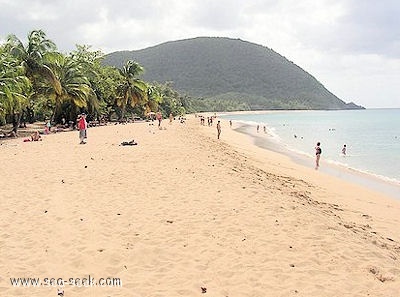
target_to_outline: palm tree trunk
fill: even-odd
[[[55,104],[53,112],[50,119],[50,123],[54,123],[55,121],[56,116],[61,110],[61,101],[58,95],[55,100]]]

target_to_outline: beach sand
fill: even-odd
[[[185,124],[163,122],[165,130],[143,123],[92,128],[88,130],[88,145],[79,145],[78,132],[68,132],[45,136],[43,141],[25,143],[20,139],[1,142],[0,153],[2,176],[0,180],[0,296],[58,296],[56,287],[15,288],[11,285],[10,278],[83,278],[120,278],[123,287],[64,287],[65,296],[230,296],[400,296],[400,202],[378,193],[327,175],[313,169],[295,164],[288,157],[253,146],[250,138],[229,128],[229,124],[223,121],[221,140],[216,140],[216,127],[200,126],[198,120],[191,116]],[[118,146],[122,141],[137,141],[138,146]]]

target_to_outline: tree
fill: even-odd
[[[120,110],[116,103],[116,98],[118,98],[118,94],[117,91],[118,87],[124,79],[117,68],[108,66],[99,68],[99,74],[98,81],[94,85],[96,94],[100,100],[100,112],[104,115],[110,120],[112,114],[118,110]]]
[[[25,46],[15,35],[8,35],[5,47],[9,53],[15,57],[20,63],[20,65],[25,69],[25,74],[31,82],[32,86],[31,98],[35,100],[40,96],[38,89],[38,85],[43,78],[47,80],[48,83],[52,85],[54,90],[59,94],[61,93],[61,87],[53,72],[44,62],[45,55],[49,53],[55,52],[57,48],[53,41],[47,38],[45,33],[41,30],[33,30],[28,34],[27,43]],[[31,104],[26,105],[26,113],[29,114],[33,113],[32,106],[35,102],[31,102]]]
[[[164,115],[167,116],[172,113],[174,116],[179,115],[185,114],[186,111],[185,106],[187,103],[188,98],[180,95],[177,91],[172,88],[172,82],[167,82],[161,85],[157,85],[157,87],[162,96],[162,101],[159,106],[159,107]]]
[[[39,89],[42,99],[49,100],[53,107],[53,111],[52,120],[59,121],[63,115],[70,120],[75,120],[76,116],[82,109],[86,109],[92,114],[97,112],[99,106],[97,98],[92,88],[88,79],[85,75],[81,65],[75,60],[69,56],[65,56],[59,53],[47,53],[44,57],[44,62],[52,72],[57,83],[57,84],[49,84],[45,81],[40,81]],[[54,87],[57,85],[59,88]]]
[[[12,56],[2,47],[0,50],[0,117],[2,118],[2,122],[6,122],[6,118],[10,118],[13,125],[12,131],[17,135],[22,112],[29,102],[29,96],[31,93],[31,85],[29,79],[24,75],[25,69],[19,65],[18,61]]]
[[[92,51],[89,46],[77,45],[77,49],[66,55],[59,53],[55,44],[47,38],[45,33],[41,30],[34,30],[29,33],[26,45],[14,35],[9,35],[6,42],[0,45],[1,62],[0,69],[0,124],[13,122],[13,128],[16,132],[21,119],[44,119],[50,117],[52,121],[60,122],[63,116],[66,120],[75,120],[77,113],[86,110],[93,117],[101,115],[110,115],[115,112],[121,118],[125,118],[125,112],[130,112],[142,115],[150,111],[161,111],[166,117],[170,112],[175,115],[184,113],[188,101],[167,85],[151,85],[137,78],[145,70],[137,62],[129,61],[120,69],[113,67],[103,66],[101,63],[104,56],[101,51]]]
[[[116,92],[118,85],[122,82],[123,78],[117,68],[100,65],[104,55],[101,51],[92,51],[91,46],[85,45],[76,45],[76,50],[70,53],[71,58],[79,63],[83,72],[88,79],[92,88],[98,99],[99,103],[99,115],[106,115],[108,118],[114,110],[115,100],[118,97]]]
[[[54,80],[54,76],[53,76],[51,71],[43,62],[45,54],[51,52],[55,52],[57,48],[53,41],[47,38],[45,33],[41,30],[32,30],[28,35],[28,41],[26,46],[14,35],[9,35],[7,38],[7,46],[11,54],[21,61],[22,65],[25,69],[27,77],[33,81],[37,75],[43,76],[51,82]]]
[[[150,85],[149,84],[147,91],[147,99],[144,103],[144,111],[146,115],[148,112],[155,111],[159,110],[159,106],[163,101],[163,94],[162,94],[160,89],[158,86]],[[167,113],[166,115],[163,116],[167,116]]]
[[[124,118],[126,109],[127,105],[128,106],[134,107],[138,105],[141,105],[148,101],[148,86],[145,82],[141,80],[136,77],[144,71],[143,67],[136,62],[130,60],[126,62],[126,63],[120,71],[120,73],[123,77],[123,81],[118,85],[117,90],[117,94],[119,95],[116,99],[116,104],[122,109],[121,118]]]

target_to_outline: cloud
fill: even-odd
[[[378,54],[392,58],[398,58],[400,55],[400,28],[398,25],[398,17],[400,14],[400,6],[398,1],[387,0],[383,1],[378,1],[366,0],[362,1],[352,0],[338,0],[336,1],[318,1],[319,5],[308,11],[306,11],[304,6],[295,13],[290,13],[290,15],[302,16],[302,19],[296,16],[292,21],[296,29],[295,30],[304,46],[321,50],[326,51],[348,54],[352,53],[365,54]]]
[[[400,58],[400,28],[398,19],[400,14],[400,6],[398,1],[389,0],[381,1],[376,1],[366,0],[361,2],[352,0],[349,9],[349,13],[341,19],[343,26],[348,34],[345,35],[346,39],[347,49],[357,52],[370,54],[375,53],[394,58]]]
[[[204,35],[223,36],[246,39],[274,48],[303,47],[348,54],[353,52],[362,54],[377,53],[393,58],[398,57],[400,50],[400,28],[397,24],[400,7],[396,0],[374,1],[339,0],[335,1],[325,0],[305,0],[301,1],[287,0],[274,1],[262,0],[247,1],[241,0],[165,1],[159,0],[147,1],[101,0],[95,1],[89,0],[51,1],[41,0],[1,1],[0,16],[1,20],[0,36],[13,33],[24,37],[31,29],[43,29],[54,39],[62,50],[71,50],[75,44],[92,44],[96,47],[104,46],[106,49],[127,48],[136,48],[141,45],[153,45],[160,41]]]
[[[204,0],[195,2],[196,4],[191,10],[191,18],[188,19],[188,23],[195,27],[199,28],[203,28],[210,29],[214,31],[218,31],[235,30],[240,29],[241,26],[244,25],[244,16],[243,10],[246,6],[241,0],[224,1]]]
[[[356,101],[367,106],[375,106],[376,102],[385,106],[399,106],[400,89],[396,79],[400,70],[399,60],[400,54],[400,27],[397,20],[400,13],[400,3],[396,0],[334,0],[278,0],[192,0],[188,1],[176,0],[149,0],[145,1],[133,0],[129,1],[123,0],[62,0],[0,0],[0,41],[11,32],[24,41],[28,32],[34,29],[43,29],[49,38],[55,42],[61,51],[68,52],[74,49],[76,44],[89,45],[106,53],[119,50],[137,50],[164,42],[201,36],[215,36],[237,38],[266,46],[286,57],[313,75],[334,93],[346,101]]]

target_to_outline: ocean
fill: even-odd
[[[373,180],[378,180],[392,186],[389,194],[400,197],[400,109],[367,109],[365,110],[314,111],[273,111],[246,113],[238,114],[234,113],[223,115],[223,119],[232,120],[234,128],[253,137],[256,145],[282,153],[289,154],[295,161],[307,166],[314,166],[315,147],[317,142],[321,143],[322,152],[320,171],[325,167],[332,173],[332,168],[341,169],[340,174],[334,174],[347,178],[343,173],[343,169],[351,174],[360,176],[369,177]],[[370,180],[364,179],[362,184],[371,185]],[[342,148],[346,144],[346,155],[342,154]],[[257,133],[257,124],[260,128]]]

